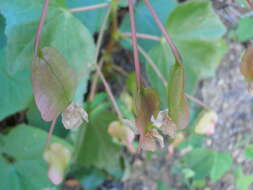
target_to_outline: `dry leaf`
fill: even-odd
[[[159,128],[164,135],[167,135],[173,138],[177,137],[176,136],[176,125],[170,118],[168,114],[168,109],[162,111],[161,110],[158,114],[157,118],[155,119],[153,115],[151,119],[151,120],[156,127]]]
[[[147,132],[149,132],[153,125],[153,122],[152,124],[151,119],[152,115],[156,116],[158,113],[160,109],[160,101],[159,96],[155,90],[156,89],[148,88],[140,88],[140,89],[136,95],[135,101],[136,107],[136,126],[140,135],[139,145],[140,145],[139,151],[142,146],[143,141]]]
[[[142,149],[149,151],[152,151],[153,152],[164,147],[164,142],[163,138],[156,129],[152,129],[148,132],[147,132],[144,138],[142,145]]]
[[[56,143],[51,145],[50,145],[48,149],[44,152],[44,160],[48,163],[49,167],[48,174],[49,179],[51,180],[53,184],[58,185],[62,182],[64,178],[64,174],[65,170],[66,169],[69,162],[70,162],[71,154],[69,150],[61,144]]]
[[[73,102],[63,111],[62,116],[62,121],[66,129],[75,129],[79,127],[83,122],[84,121],[88,122],[88,116],[87,112],[83,109],[81,105],[77,104],[74,102]]]

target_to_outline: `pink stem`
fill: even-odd
[[[38,51],[41,39],[41,34],[43,27],[43,26],[45,22],[47,11],[48,11],[49,3],[50,0],[45,0],[44,5],[40,19],[38,28],[36,33],[35,44],[35,53],[34,53],[36,57],[38,55]]]
[[[47,150],[49,146],[51,141],[52,136],[55,126],[57,119],[57,115],[56,117],[52,122],[49,130],[47,139],[46,144],[46,148]]]
[[[82,7],[77,8],[69,9],[69,12],[73,13],[80,12],[84,12],[86,11],[98,9],[108,7],[109,5],[109,3],[103,3],[95,5],[94,5]]]
[[[102,66],[103,60],[104,59],[101,59],[99,65],[96,65],[97,72],[99,76],[102,81],[106,91],[109,96],[109,97],[116,112],[120,121],[122,122],[123,120],[123,114],[122,114],[118,105],[115,98],[109,85],[105,78],[100,69],[101,64]]]
[[[128,0],[129,10],[130,17],[131,29],[132,44],[133,48],[134,60],[135,69],[137,80],[137,86],[139,90],[141,86],[141,70],[139,60],[137,44],[136,30],[135,25],[135,20],[134,9],[132,0]]]
[[[152,7],[149,1],[150,0],[144,0],[144,2],[149,10],[155,21],[158,26],[163,34],[166,40],[172,51],[172,52],[176,59],[178,63],[182,63],[182,58],[179,52],[174,43],[168,34],[165,28],[161,22],[159,18]]]

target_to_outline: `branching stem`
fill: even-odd
[[[160,71],[158,67],[156,65],[153,60],[145,50],[140,46],[138,46],[138,49],[139,51],[146,60],[147,62],[152,68],[158,77],[161,81],[164,87],[167,88],[167,82],[163,75]],[[185,95],[188,99],[197,104],[203,107],[203,108],[210,109],[210,107],[200,100],[186,93],[185,94]],[[151,38],[147,37],[149,38],[143,38],[146,39],[152,40],[152,38],[160,38],[156,36],[151,36]],[[124,35],[124,36],[129,37],[128,35]],[[145,33],[144,36],[146,36]],[[138,34],[137,35],[138,37]]]
[[[107,93],[108,94],[114,108],[120,121],[122,122],[123,120],[123,116],[120,110],[120,108],[119,108],[115,98],[109,85],[101,71],[99,66],[100,65],[102,65],[103,61],[103,59],[101,59],[99,65],[97,65],[96,64],[98,74],[103,83],[104,86]]]
[[[182,62],[182,58],[179,52],[174,43],[170,37],[162,23],[152,7],[149,1],[150,0],[144,0],[144,2],[149,10],[154,19],[156,23],[160,29],[167,42],[170,47],[172,52],[175,57],[176,61],[181,64]]]
[[[52,136],[56,123],[58,116],[56,116],[55,120],[54,118],[49,129],[48,135],[46,143],[45,149],[48,149],[51,141]]]

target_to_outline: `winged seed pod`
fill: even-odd
[[[218,119],[218,115],[212,110],[203,110],[199,115],[196,122],[195,127],[195,131],[197,134],[201,134],[210,135],[214,134],[215,130],[215,127]]]
[[[112,136],[116,138],[126,145],[131,152],[135,152],[135,149],[132,144],[133,140],[134,140],[135,134],[131,129],[131,128],[124,123],[123,123],[119,121],[114,121],[109,125],[108,129],[108,133]]]
[[[245,52],[242,58],[240,66],[240,70],[242,74],[243,74],[245,78],[248,83],[249,87],[249,91],[253,96],[253,45],[250,45]]]
[[[151,120],[156,127],[159,128],[164,135],[167,135],[173,138],[177,137],[176,136],[176,125],[169,116],[168,113],[168,109],[167,109],[159,112],[157,118],[155,119],[153,115],[151,118]]]
[[[88,116],[87,112],[83,109],[81,105],[77,104],[74,102],[73,102],[63,111],[62,116],[62,121],[66,129],[75,129],[79,127],[84,122],[82,121],[88,122]]]
[[[152,129],[146,133],[142,144],[142,149],[146,150],[147,151],[151,151],[153,152],[164,147],[164,142],[163,138],[156,129]]]
[[[49,167],[48,174],[49,179],[51,180],[53,184],[58,185],[63,182],[64,177],[64,173],[69,163],[71,158],[71,154],[69,150],[64,146],[62,144],[56,143],[55,144],[51,144],[48,148],[44,153],[44,160],[48,163]]]

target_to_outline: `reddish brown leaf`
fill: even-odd
[[[163,138],[156,129],[152,129],[146,133],[142,144],[141,143],[142,149],[149,151],[155,151],[164,147],[164,142]]]
[[[70,104],[74,94],[76,86],[76,81],[75,74],[62,56],[58,52],[57,50],[51,47],[47,47],[42,49],[39,53],[38,57],[34,57],[32,67],[32,78],[33,92],[35,97],[35,101],[43,119],[46,121],[52,121],[60,113]]]
[[[141,88],[139,93],[137,94],[136,101],[136,113],[138,122],[141,126],[142,130],[145,132],[149,131],[153,124],[151,121],[151,117],[157,115],[160,109],[160,102],[159,97],[157,93],[154,89],[148,88]]]
[[[248,82],[252,82],[253,80],[253,45],[252,45],[246,50],[241,62],[240,66],[240,70],[242,74],[243,74],[245,78]]]

